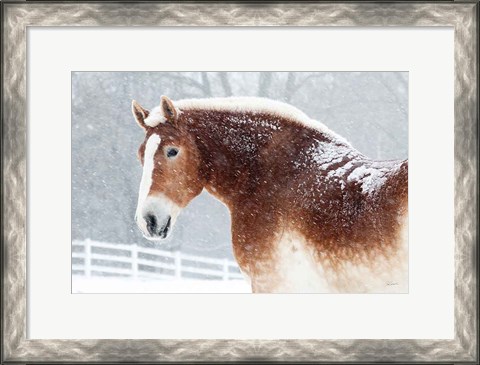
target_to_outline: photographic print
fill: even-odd
[[[408,293],[408,72],[72,72],[72,293]]]

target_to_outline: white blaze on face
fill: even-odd
[[[159,147],[161,140],[160,136],[156,134],[152,134],[147,141],[144,154],[143,172],[139,190],[139,194],[136,215],[136,220],[139,227],[147,239],[155,240],[165,238],[171,232],[181,208],[171,200],[161,193],[157,192],[153,195],[149,195],[153,181],[153,174],[155,166],[155,155]],[[147,225],[146,216],[154,217],[155,223],[155,228],[150,227],[150,233]]]
[[[152,183],[153,179],[154,161],[154,157],[159,145],[160,145],[161,140],[160,136],[156,134],[152,134],[147,141],[144,154],[144,159],[143,172],[139,190],[139,194],[137,208],[137,217],[140,217],[142,214],[142,209],[149,193]],[[142,220],[143,224],[145,222]]]

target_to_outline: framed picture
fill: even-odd
[[[72,292],[77,293],[143,293],[200,293],[408,293],[408,159],[408,72],[142,72],[72,72]],[[143,108],[138,101],[124,102],[135,93],[154,107]],[[169,95],[159,99],[157,84]],[[176,116],[166,120],[168,110],[175,110]],[[317,95],[314,103],[308,98],[309,94]],[[316,272],[321,265],[325,272]],[[300,106],[307,114],[292,105]]]
[[[2,158],[2,325],[2,362],[10,362],[341,362],[478,362],[478,2],[279,3],[87,2],[7,2],[2,2],[3,41]]]

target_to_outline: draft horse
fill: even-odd
[[[374,161],[356,150],[344,139],[291,105],[263,98],[216,98],[173,101],[162,95],[160,105],[149,111],[133,100],[132,109],[135,119],[145,132],[145,139],[138,151],[143,170],[135,219],[144,236],[152,240],[161,240],[169,235],[182,208],[205,189],[227,206],[231,214],[231,229],[234,255],[243,273],[249,278],[253,292],[302,293],[306,292],[325,293],[406,292],[408,280],[407,218],[408,208],[408,161]]]

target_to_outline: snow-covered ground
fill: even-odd
[[[226,281],[214,280],[196,280],[182,279],[162,280],[142,278],[137,279],[125,277],[105,277],[97,276],[87,277],[80,275],[72,275],[72,292],[75,293],[168,293],[251,293],[251,289],[248,283],[243,280],[230,280]]]

